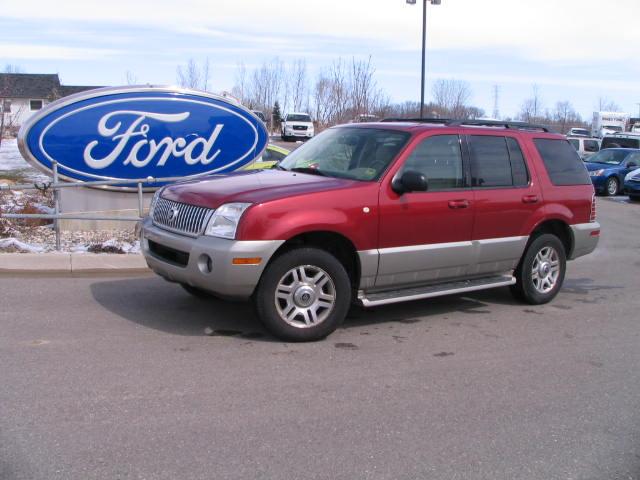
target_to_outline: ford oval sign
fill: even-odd
[[[268,141],[266,127],[258,118],[243,106],[219,96],[203,92],[177,88],[148,86],[97,89],[63,98],[47,106],[31,118],[20,130],[18,139],[19,147],[25,159],[41,170],[51,173],[55,161],[60,177],[72,181],[112,180],[123,181],[151,177],[155,178],[178,177],[190,178],[208,174],[229,172],[243,167],[261,155]],[[122,189],[121,185],[107,188]],[[145,186],[158,187],[160,183]],[[128,183],[124,188],[136,186]]]

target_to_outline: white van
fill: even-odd
[[[596,138],[592,138],[580,136],[567,136],[568,141],[572,144],[579,154],[583,160],[596,153],[600,150],[600,140]]]

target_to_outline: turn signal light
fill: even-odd
[[[237,257],[232,259],[232,264],[237,265],[259,265],[262,259],[261,257],[244,258],[242,257]]]

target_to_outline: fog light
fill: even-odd
[[[211,257],[206,254],[202,254],[198,259],[198,260],[197,264],[200,271],[205,274],[208,274],[212,272],[212,268],[213,266]]]

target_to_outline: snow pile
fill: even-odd
[[[11,237],[9,238],[0,239],[0,251],[5,250],[12,251],[16,251],[30,253],[41,253],[46,250],[41,246],[25,243],[15,238]]]

